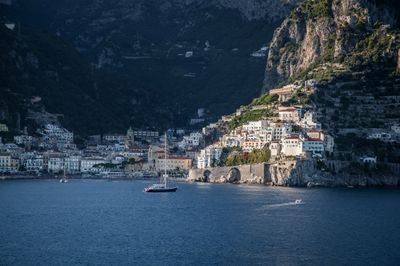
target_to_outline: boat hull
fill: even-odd
[[[176,192],[177,188],[178,187],[174,187],[172,188],[147,188],[143,191],[146,192],[154,193],[169,192]]]

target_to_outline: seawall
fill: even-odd
[[[305,159],[307,160],[294,160],[280,161],[272,163],[267,163],[226,167],[218,167],[203,169],[194,169],[190,170],[187,180],[196,182],[250,184],[258,184],[276,186],[305,187],[341,187],[350,186],[365,187],[400,186],[400,165],[390,164],[385,164],[385,167],[391,171],[385,173],[377,171],[369,174],[355,171],[349,172],[351,162],[329,160],[322,163],[315,160]]]

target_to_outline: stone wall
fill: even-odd
[[[236,166],[228,167],[217,167],[202,169],[193,169],[189,171],[188,181],[202,182],[219,183],[236,183],[259,184],[265,184],[270,182],[270,178],[268,169],[270,165],[262,163],[263,164],[245,165]]]
[[[369,176],[361,174],[348,173],[346,170],[349,166],[351,162],[332,160],[323,161],[323,165],[315,160],[308,159],[306,160],[293,160],[281,161],[269,164],[265,163],[252,165],[245,165],[229,167],[219,167],[203,169],[192,169],[189,173],[188,181],[218,183],[235,183],[258,184],[277,186],[306,187],[319,187],[358,186],[400,186],[400,166],[397,164],[388,164],[387,168],[391,170],[393,174],[387,175],[382,174]]]

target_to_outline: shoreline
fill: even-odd
[[[327,188],[327,189],[332,188],[358,189],[378,188],[387,189],[400,189],[400,186],[392,185],[325,185],[301,186],[279,185],[264,184],[250,183],[242,182],[244,183],[214,182],[203,182],[193,181],[185,179],[172,179],[173,181],[181,183],[196,184],[225,185],[234,185],[255,186],[259,187],[296,188],[306,188],[310,189]],[[93,180],[116,181],[155,181],[159,179],[158,177],[140,178],[123,178],[119,177],[113,178],[89,177],[71,176],[66,178],[70,180]],[[59,177],[51,176],[48,175],[44,176],[0,176],[0,182],[4,181],[33,180],[52,180],[56,181],[59,180]]]
[[[377,189],[381,188],[384,189],[388,188],[395,189],[400,189],[400,186],[390,185],[365,185],[367,186],[359,185],[314,185],[310,186],[304,185],[303,186],[299,185],[295,186],[285,185],[274,185],[266,184],[248,183],[244,183],[212,182],[206,182],[190,181],[186,181],[186,183],[211,184],[209,185],[229,185],[238,186],[242,185],[247,186],[268,187],[285,188],[295,188],[316,189],[332,189],[338,188],[353,189],[364,189],[373,188]]]

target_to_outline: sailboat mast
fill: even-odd
[[[164,154],[165,152],[164,165],[164,183],[166,187],[167,184],[167,171],[166,167],[167,168],[166,164],[167,156],[167,132],[165,132],[165,149]]]

